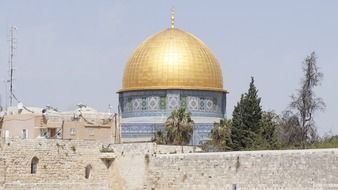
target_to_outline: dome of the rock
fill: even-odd
[[[203,42],[193,35],[187,32],[174,28],[169,28],[150,37],[138,46],[135,51],[129,59],[126,66],[123,78],[122,91],[144,90],[167,89],[179,89],[202,90],[206,90],[223,91],[223,78],[219,63],[208,47]]]
[[[172,21],[172,27],[151,36],[139,45],[128,60],[123,74],[122,87],[119,92],[119,105],[121,116],[121,128],[122,140],[131,142],[140,141],[148,141],[152,139],[157,131],[163,130],[165,121],[172,111],[178,108],[182,107],[189,111],[194,121],[194,132],[192,143],[197,144],[202,142],[208,138],[214,123],[225,117],[226,107],[226,91],[223,87],[223,80],[221,68],[216,58],[211,51],[203,42],[193,35],[182,30],[174,28]]]

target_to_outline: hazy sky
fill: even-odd
[[[316,93],[324,99],[327,105],[326,112],[317,114],[317,124],[321,134],[328,132],[338,133],[338,111],[338,1],[285,0],[281,1],[199,1],[195,0],[175,1],[164,1],[154,0],[150,1],[66,0],[0,0],[0,90],[3,106],[5,102],[5,85],[4,80],[8,78],[8,59],[9,55],[8,30],[11,25],[17,26],[17,48],[14,62],[15,66],[15,94],[28,106],[44,106],[48,104],[63,110],[73,109],[77,103],[85,103],[101,111],[106,111],[110,103],[116,111],[118,97],[116,93],[121,87],[121,80],[125,64],[133,49],[148,36],[169,27],[170,23],[170,10],[173,5],[176,9],[176,26],[197,36],[211,48],[221,64],[224,80],[224,87],[229,90],[227,109],[230,118],[234,106],[240,98],[240,94],[247,91],[251,76],[255,77],[264,110],[273,110],[279,113],[285,109],[290,101],[290,97],[298,87],[302,76],[301,63],[312,51],[316,51],[318,58],[318,64],[324,74],[322,86],[316,89]]]

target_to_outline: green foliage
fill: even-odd
[[[277,132],[278,123],[277,120],[278,116],[275,113],[271,112],[262,112],[262,117],[260,121],[260,128],[255,143],[255,149],[279,149],[281,145],[278,139]]]
[[[242,94],[240,100],[234,108],[232,115],[232,120],[230,124],[226,121],[220,121],[220,123],[216,123],[211,133],[211,141],[205,144],[208,150],[246,150],[269,149],[283,149],[306,148],[334,148],[338,147],[338,136],[328,137],[320,139],[317,134],[314,117],[316,112],[321,111],[325,108],[325,104],[323,100],[315,95],[314,88],[320,85],[323,75],[317,66],[317,59],[314,52],[307,57],[303,63],[303,70],[304,76],[301,81],[301,86],[297,91],[296,95],[292,96],[292,100],[288,110],[281,115],[278,115],[272,112],[263,112],[260,105],[261,99],[258,95],[258,91],[254,84],[254,77],[251,80],[248,92]],[[214,146],[209,149],[210,145]]]
[[[214,123],[214,127],[211,131],[211,144],[217,149],[215,150],[227,151],[231,150],[232,141],[231,138],[231,120],[220,120],[219,124],[218,122]]]
[[[166,143],[169,144],[181,145],[185,145],[189,144],[190,141],[193,133],[193,125],[194,123],[189,112],[187,112],[185,108],[177,108],[179,109],[175,109],[167,119],[165,123],[166,137]]]
[[[315,143],[313,144],[311,148],[338,148],[338,135],[334,136],[331,136],[325,137],[319,140]]]
[[[260,104],[261,100],[258,96],[258,91],[254,84],[254,79],[252,76],[250,86],[248,92],[242,95],[240,100],[235,107],[233,112],[232,125],[232,131],[231,135],[232,143],[232,148],[235,150],[251,149],[254,148],[255,142],[257,136],[260,132],[260,121],[262,117],[262,110]]]
[[[166,134],[164,132],[160,130],[161,131],[157,131],[155,134],[153,139],[151,140],[154,142],[158,144],[167,144],[166,139]]]
[[[103,153],[114,153],[114,151],[112,147],[110,145],[110,144],[106,146],[102,145],[101,149],[100,147],[100,152]]]

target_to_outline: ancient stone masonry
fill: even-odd
[[[36,139],[32,140],[9,139],[7,143],[3,144],[0,150],[0,189],[65,189],[74,190],[143,189],[194,189],[261,190],[315,190],[338,189],[338,149],[300,150],[272,151],[232,152],[222,153],[194,153],[199,150],[192,147],[157,145],[153,143],[117,144],[108,145],[90,141]]]
[[[2,138],[1,142],[3,149],[0,149],[0,190],[5,189],[72,189],[76,190],[87,189],[142,189],[145,184],[146,168],[147,162],[146,160],[147,154],[149,158],[157,153],[174,153],[182,151],[182,147],[172,146],[167,148],[164,146],[158,146],[153,143],[119,144],[103,144],[92,141],[58,140],[44,139],[9,139],[7,144]],[[37,158],[36,173],[32,173],[32,161]],[[192,152],[192,147],[184,147],[183,151],[188,152]]]
[[[222,189],[233,190],[237,189],[246,190],[259,189],[268,190],[285,190],[338,189],[338,149],[322,149],[318,150],[297,150],[275,151],[263,151],[241,152],[217,153],[177,154],[158,155],[150,159],[147,182],[152,189]]]
[[[0,155],[5,161],[4,172],[2,172],[3,183],[3,188],[8,189],[28,189],[32,188],[37,189],[42,189],[46,188],[57,189],[61,187],[65,189],[86,189],[89,187],[96,189],[108,189],[109,182],[108,180],[110,172],[106,169],[104,165],[99,162],[98,157],[100,153],[98,149],[99,145],[92,142],[69,141],[51,140],[12,140],[3,147],[3,151]],[[84,167],[90,163],[93,167],[93,173],[88,180],[84,178]],[[32,172],[32,165],[33,159],[37,159],[36,172]]]

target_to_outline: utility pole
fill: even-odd
[[[9,65],[9,78],[8,82],[10,83],[9,86],[9,101],[9,106],[12,106],[13,104],[13,88],[14,72],[13,61],[14,57],[15,43],[15,39],[16,41],[14,34],[16,30],[16,28],[15,26],[11,26],[10,31],[10,40],[9,38],[10,48]]]

